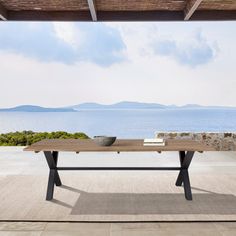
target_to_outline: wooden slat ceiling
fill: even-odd
[[[164,21],[199,20],[236,20],[236,0],[0,0],[0,19],[5,20],[31,20],[35,21],[40,20],[53,20],[76,21],[90,21],[94,20],[103,21]]]
[[[15,11],[30,10],[34,10],[40,8],[40,10],[45,11],[71,11],[88,10],[88,4],[86,0],[67,0],[69,1],[63,0],[0,0],[0,1],[5,8],[9,10]]]
[[[96,2],[97,10],[106,11],[145,11],[162,10],[175,11],[179,11],[183,10],[186,4],[185,0],[119,0],[115,1],[111,0],[96,0]]]
[[[223,0],[225,1],[220,0],[216,0],[212,1],[213,0],[209,0],[205,1],[202,1],[202,2],[199,7],[198,10],[235,10],[236,8],[236,0]]]

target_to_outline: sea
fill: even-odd
[[[83,110],[75,112],[0,112],[0,133],[28,130],[39,132],[40,131],[56,131],[79,132],[83,132],[92,137],[96,135],[109,135],[116,136],[119,138],[153,138],[156,132],[167,131],[165,132],[178,131],[190,131],[199,132],[203,131],[214,132],[236,132],[236,109],[217,109],[198,108],[196,109],[157,109],[125,110]]]

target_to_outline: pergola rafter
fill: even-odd
[[[197,9],[203,0],[187,0],[186,6],[184,11],[185,15],[184,20],[189,20],[194,13]]]
[[[0,19],[5,21],[6,19],[7,21],[7,11],[4,6],[0,3]]]
[[[87,0],[88,2],[88,4],[91,16],[93,21],[97,21],[97,16],[95,4],[95,0]]]

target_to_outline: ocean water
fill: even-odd
[[[218,132],[231,131],[236,131],[236,109],[167,109],[163,110],[86,110],[75,112],[0,112],[0,133],[15,131],[29,130],[38,131],[54,131],[61,130],[71,132],[84,132],[91,137],[95,135],[113,135],[122,138],[139,138],[154,137],[155,132],[160,131],[214,131]]]

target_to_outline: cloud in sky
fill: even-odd
[[[16,53],[45,62],[60,62],[66,64],[72,64],[81,61],[85,62],[88,61],[104,67],[128,60],[134,60],[137,55],[142,56],[153,56],[152,54],[159,56],[165,56],[173,59],[181,65],[187,65],[193,67],[206,64],[214,59],[217,53],[216,47],[205,38],[199,29],[195,34],[190,33],[186,34],[184,39],[176,38],[174,34],[166,36],[159,31],[157,24],[139,24],[136,28],[136,24],[124,25],[125,24],[99,23],[94,24],[90,23],[55,22],[55,23],[25,23],[8,23],[0,24],[0,50]]]
[[[201,31],[197,31],[192,37],[188,37],[183,40],[163,39],[157,39],[152,45],[155,54],[172,57],[174,59],[181,64],[186,65],[193,67],[201,65],[206,64],[214,59],[217,54],[217,48],[218,48],[216,44],[210,44],[202,35]]]
[[[1,73],[0,80],[0,107],[11,107],[21,104],[33,104],[51,107],[62,106],[85,102],[96,102],[108,104],[124,100],[182,105],[188,103],[207,105],[227,105],[236,106],[235,88],[236,84],[235,74],[236,34],[236,22],[191,22],[175,23],[171,22],[145,23],[118,23],[110,22],[105,24],[95,23],[25,23],[24,30],[21,23],[0,23],[0,69]],[[169,41],[158,51],[155,47],[157,43]],[[215,42],[221,48],[218,53]],[[73,52],[81,52],[79,56]],[[119,39],[116,43],[117,36]]]
[[[123,51],[125,46],[119,33],[119,31],[104,24],[96,24],[82,23],[78,24],[72,23],[27,23],[10,23],[0,24],[0,50],[8,51],[8,52],[20,54],[24,56],[33,58],[45,62],[51,62],[53,61],[68,64],[72,64],[79,61],[88,61],[103,66],[108,66],[114,63],[120,62],[124,60]]]
[[[177,23],[168,24],[152,23],[133,23],[129,24],[115,23],[106,23],[110,26],[119,30],[125,44],[126,44],[127,54],[130,60],[135,60],[140,57],[155,57],[153,56],[161,57],[165,56],[168,60],[172,60],[176,62],[181,66],[195,67],[207,64],[215,59],[219,52],[217,39],[209,38],[209,33],[205,31],[203,25],[199,24],[195,27],[193,27],[195,23],[191,24]],[[184,30],[180,33],[179,29],[180,24],[182,29]]]

